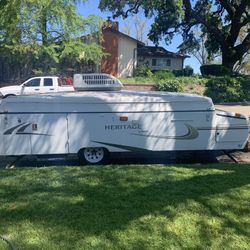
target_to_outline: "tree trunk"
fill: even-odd
[[[233,68],[234,66],[238,60],[238,59],[236,55],[234,50],[230,49],[226,48],[228,49],[222,49],[222,65],[229,69],[231,71],[233,71]]]
[[[42,44],[46,46],[48,45],[48,40],[47,25],[47,13],[45,9],[42,13],[41,20],[41,28],[42,40]]]

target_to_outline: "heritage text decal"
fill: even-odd
[[[136,130],[141,129],[141,125],[139,124],[124,124],[122,125],[105,125],[105,130]]]

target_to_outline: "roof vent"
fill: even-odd
[[[74,77],[74,87],[76,91],[80,91],[99,90],[106,90],[104,91],[111,90],[121,90],[123,86],[121,82],[116,78],[111,75],[107,74],[75,74]]]

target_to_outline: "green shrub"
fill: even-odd
[[[173,75],[174,73],[175,77],[180,77],[184,76],[191,77],[193,74],[193,68],[191,66],[187,65],[187,66],[184,67],[186,68],[179,70],[173,70]]]
[[[232,73],[229,69],[222,65],[216,64],[213,64],[209,65],[202,65],[200,68],[200,69],[202,76],[210,76],[208,75],[215,76],[222,76],[231,75]]]
[[[171,71],[163,70],[158,70],[160,71],[155,71],[153,76],[155,80],[162,80],[172,78],[174,77],[174,75]]]
[[[134,76],[139,77],[145,77],[150,78],[154,75],[153,74],[151,70],[147,64],[144,64],[140,65],[136,68],[134,72]]]
[[[179,92],[183,92],[188,89],[186,87],[192,85],[195,89],[194,85],[202,85],[204,86],[208,80],[206,78],[198,77],[179,77],[177,78],[168,79],[160,80],[156,81],[155,85],[155,89],[159,91]]]
[[[186,85],[189,84],[204,85],[205,85],[208,80],[209,79],[198,76],[195,76],[191,77],[181,77],[177,79],[180,79],[181,82]]]
[[[119,77],[121,78],[117,78],[124,84],[153,84],[154,82],[152,78],[144,77]]]
[[[184,84],[180,81],[177,79],[170,79],[166,80],[162,80],[158,81],[155,85],[156,90],[160,91],[175,92],[183,92],[184,90]]]
[[[204,77],[195,76],[197,77],[179,77],[174,79],[177,80],[183,84],[186,85],[192,84],[201,85],[205,85],[208,80],[207,78],[202,78]]]
[[[174,70],[172,71],[175,76],[176,77],[180,77],[184,76],[184,74],[183,70]]]
[[[242,79],[237,77],[233,78],[233,77],[226,76],[224,77],[220,77],[212,78],[207,82],[206,86],[207,88],[204,94],[207,96],[211,97],[215,103],[222,102],[233,102],[242,101],[243,99],[244,94],[242,88]]]
[[[192,67],[188,65],[184,67],[186,68],[183,69],[184,76],[190,77],[191,76],[192,76],[194,71]]]
[[[242,98],[244,100],[250,101],[250,77],[248,76],[244,76],[246,77],[240,77],[241,81],[241,88],[243,93]]]

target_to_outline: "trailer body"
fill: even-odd
[[[242,115],[215,110],[214,106],[210,98],[195,95],[159,92],[141,92],[143,93],[124,91],[88,91],[81,92],[31,96],[23,96],[9,97],[1,100],[0,105],[0,154],[5,156],[30,155],[71,154],[76,154],[88,148],[89,155],[93,152],[100,154],[100,149],[110,152],[141,151],[220,150],[242,150],[247,142],[249,131],[248,119]]]

